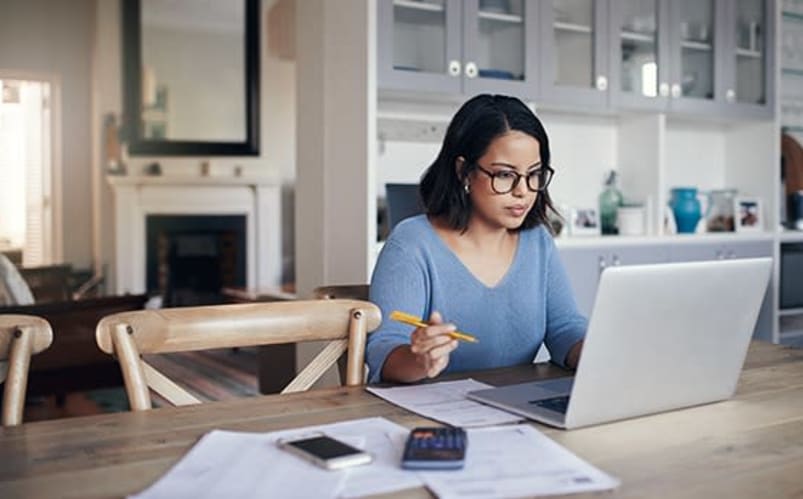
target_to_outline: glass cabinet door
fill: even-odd
[[[384,88],[395,88],[440,91],[459,91],[462,66],[460,59],[460,0],[383,0],[378,3],[378,35],[379,81]]]
[[[614,63],[618,65],[617,80],[615,90],[618,101],[622,104],[641,107],[658,108],[665,107],[669,93],[668,74],[668,50],[666,33],[663,29],[667,14],[667,4],[658,0],[615,0],[611,5],[612,9],[613,33],[618,39],[614,47]]]
[[[677,9],[671,35],[676,47],[672,67],[673,71],[670,93],[673,98],[681,97],[702,100],[713,101],[715,97],[715,41],[714,34],[715,0],[673,0],[672,6]]]
[[[608,52],[605,35],[607,27],[607,3],[603,0],[550,0],[542,3],[543,8],[541,28],[543,33],[541,38],[543,50],[541,57],[542,78],[541,85],[543,96],[551,101],[570,103],[585,107],[607,105],[608,75]]]
[[[764,0],[737,0],[736,7],[735,26],[731,27],[735,42],[735,89],[729,89],[726,95],[727,101],[755,105],[763,105],[767,103],[766,72],[767,51],[766,34],[768,25]]]
[[[535,75],[534,62],[536,46],[535,25],[537,2],[521,0],[469,0],[463,2],[464,86],[464,90],[468,93],[487,91],[512,93],[524,98],[535,98],[535,89],[531,84]]]

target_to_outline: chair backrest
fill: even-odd
[[[30,361],[32,355],[47,349],[52,343],[53,336],[51,328],[47,321],[38,317],[26,315],[4,314],[0,316],[0,382],[5,379],[5,386],[3,395],[2,426],[12,426],[20,424],[22,420]]]
[[[23,278],[15,265],[4,255],[0,252],[0,305],[28,305],[34,303],[34,297],[28,285]]]
[[[141,359],[140,354],[174,352],[220,348],[253,346],[325,340],[331,341],[281,393],[286,393],[306,390],[333,364],[344,351],[348,350],[348,365],[346,385],[362,385],[364,378],[364,355],[366,336],[381,324],[381,313],[378,307],[366,301],[352,300],[313,300],[225,305],[125,312],[106,317],[97,325],[96,340],[101,351],[116,355],[119,361],[132,411],[145,410],[152,408],[149,388],[177,406],[198,403],[197,399]]]

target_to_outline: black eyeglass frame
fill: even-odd
[[[513,170],[505,170],[501,172],[492,172],[485,169],[480,165],[475,163],[476,168],[483,173],[490,177],[492,190],[497,194],[506,194],[515,190],[522,178],[525,178],[525,183],[528,189],[532,192],[543,192],[551,182],[555,172],[554,169],[548,166],[541,166],[531,171],[526,174],[522,174]],[[497,189],[495,182],[498,173],[512,174],[516,176],[510,189],[503,191]],[[538,188],[534,188],[530,183],[531,174],[538,172],[539,184]],[[548,172],[548,176],[546,182],[541,183],[541,178],[543,178],[544,172]]]

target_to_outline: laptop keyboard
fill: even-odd
[[[565,414],[567,410],[570,396],[562,396],[543,399],[529,401],[529,404],[534,405],[549,410],[563,414]]]

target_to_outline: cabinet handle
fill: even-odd
[[[478,68],[475,62],[468,62],[465,66],[465,75],[469,78],[473,78],[477,77],[478,73]]]
[[[719,250],[717,250],[715,254],[716,259],[719,260],[723,260],[725,257],[725,255],[723,251]]]
[[[726,92],[726,101],[731,103],[735,101],[736,95],[734,90],[729,88]]]
[[[456,60],[453,60],[449,62],[448,67],[448,74],[451,76],[459,76],[461,73],[461,65],[460,61]]]
[[[669,94],[669,86],[667,83],[663,82],[659,84],[659,95],[663,97],[667,97]]]
[[[727,258],[730,259],[736,258],[735,252],[733,250],[729,250],[727,254]]]
[[[599,77],[598,75],[596,82],[596,86],[597,90],[602,91],[603,91],[607,90],[608,86],[608,81],[606,77],[601,75]]]
[[[613,255],[612,261],[612,265],[615,266],[619,266],[621,265],[621,261],[618,255]]]
[[[600,256],[599,258],[598,265],[598,269],[600,274],[604,271],[607,266],[607,263],[604,256]]]
[[[672,98],[679,98],[681,95],[681,86],[676,83],[671,86],[671,94]]]

